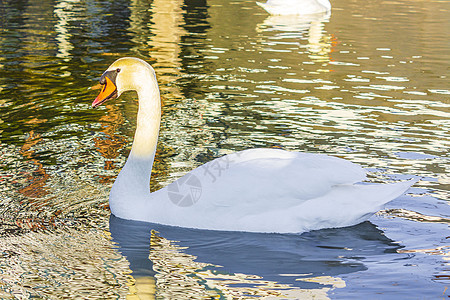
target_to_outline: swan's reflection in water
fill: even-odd
[[[226,297],[233,295],[237,297],[254,296],[278,296],[285,297],[316,296],[326,299],[329,289],[345,287],[345,283],[339,276],[344,274],[367,270],[364,262],[367,258],[394,253],[401,247],[388,238],[369,221],[352,227],[337,229],[328,229],[300,234],[266,234],[211,231],[181,228],[149,223],[124,220],[111,216],[110,221],[110,229],[113,240],[118,246],[120,251],[129,261],[136,288],[157,296],[187,298],[186,290],[190,290],[195,295],[212,296],[217,295]],[[142,283],[148,285],[143,288]]]
[[[275,44],[277,39],[280,43],[284,42],[281,40],[300,39],[307,39],[307,44],[306,46],[309,58],[313,61],[318,62],[329,62],[330,60],[329,55],[331,51],[331,38],[324,29],[324,23],[328,22],[332,12],[326,12],[307,15],[289,15],[285,16],[273,15],[267,17],[262,23],[257,25],[257,31],[262,32],[274,32],[273,36],[269,36],[269,40]]]

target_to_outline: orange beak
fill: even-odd
[[[117,95],[117,88],[115,84],[109,78],[105,76],[106,81],[100,93],[92,103],[92,107],[94,108],[102,104],[108,100],[116,97]]]

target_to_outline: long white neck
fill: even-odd
[[[150,193],[150,188],[149,184],[157,143],[160,125],[161,113],[161,106],[160,95],[157,82],[153,72],[149,71],[134,88],[137,92],[139,99],[139,106],[137,118],[137,126],[131,151],[125,165],[119,174],[111,190],[110,197],[110,206],[112,211],[119,210],[121,211],[128,210],[129,206],[138,205],[137,201],[147,198]],[[134,198],[137,203],[132,203]]]
[[[161,113],[161,103],[159,90],[155,77],[145,85],[141,86],[139,90],[137,90],[139,101],[139,106],[137,118],[137,126],[131,151],[127,161],[127,163],[131,160],[149,160],[153,161],[156,149],[160,125]]]

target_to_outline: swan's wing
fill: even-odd
[[[259,232],[298,232],[329,227],[339,227],[353,225],[365,220],[387,202],[402,194],[413,182],[398,183],[387,185],[373,185],[353,184],[365,179],[365,171],[359,166],[345,160],[325,155],[283,151],[275,149],[252,149],[224,156],[195,169],[165,188],[153,193],[153,201],[148,201],[144,210],[151,213],[141,219],[165,224],[197,228],[223,230],[239,230]]]
[[[201,197],[198,202],[198,208],[202,207],[219,206],[232,208],[236,210],[248,208],[254,213],[274,208],[278,209],[297,205],[307,200],[319,197],[328,193],[334,185],[351,184],[365,179],[365,171],[359,166],[345,160],[325,155],[291,152],[275,149],[252,149],[230,154],[213,160],[189,173],[197,178],[201,186]]]
[[[298,205],[283,210],[277,209],[264,211],[257,214],[249,214],[237,220],[238,223],[237,228],[245,228],[249,231],[286,233],[291,232],[302,232],[327,228],[334,228],[350,226],[358,224],[366,220],[376,212],[382,208],[384,204],[402,195],[416,180],[407,181],[388,184],[368,184],[340,185],[333,188],[328,194],[310,201],[305,201]]]

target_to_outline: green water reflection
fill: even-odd
[[[414,195],[392,204],[379,220],[391,220],[394,227],[411,222],[416,229],[429,223],[448,223],[450,122],[449,75],[450,47],[448,43],[449,4],[441,1],[334,1],[332,13],[308,17],[270,17],[252,1],[199,0],[107,1],[70,1],[0,0],[0,245],[0,264],[3,271],[0,281],[0,297],[19,295],[56,298],[60,295],[87,296],[94,288],[99,298],[107,298],[136,293],[136,279],[131,276],[125,259],[117,253],[108,235],[108,191],[127,156],[134,133],[137,105],[134,93],[127,94],[99,109],[91,109],[90,104],[98,92],[91,89],[109,64],[120,56],[137,56],[151,63],[157,72],[163,103],[162,127],[151,185],[155,190],[212,158],[234,151],[255,147],[278,147],[291,150],[319,152],[346,158],[374,171],[372,180],[401,179],[419,176],[423,178],[413,191]],[[440,237],[430,242],[422,239],[409,248],[420,248],[441,249],[427,252],[442,257],[445,230],[435,227]],[[319,295],[328,298],[330,289],[343,287],[341,278],[327,280],[328,288]],[[436,258],[434,270],[426,275],[444,275],[443,258]],[[196,269],[189,256],[183,268]],[[151,259],[158,262],[167,254],[163,251]],[[79,256],[68,255],[65,249],[73,249]],[[163,290],[164,277],[156,285]],[[444,288],[435,288],[440,296]]]

